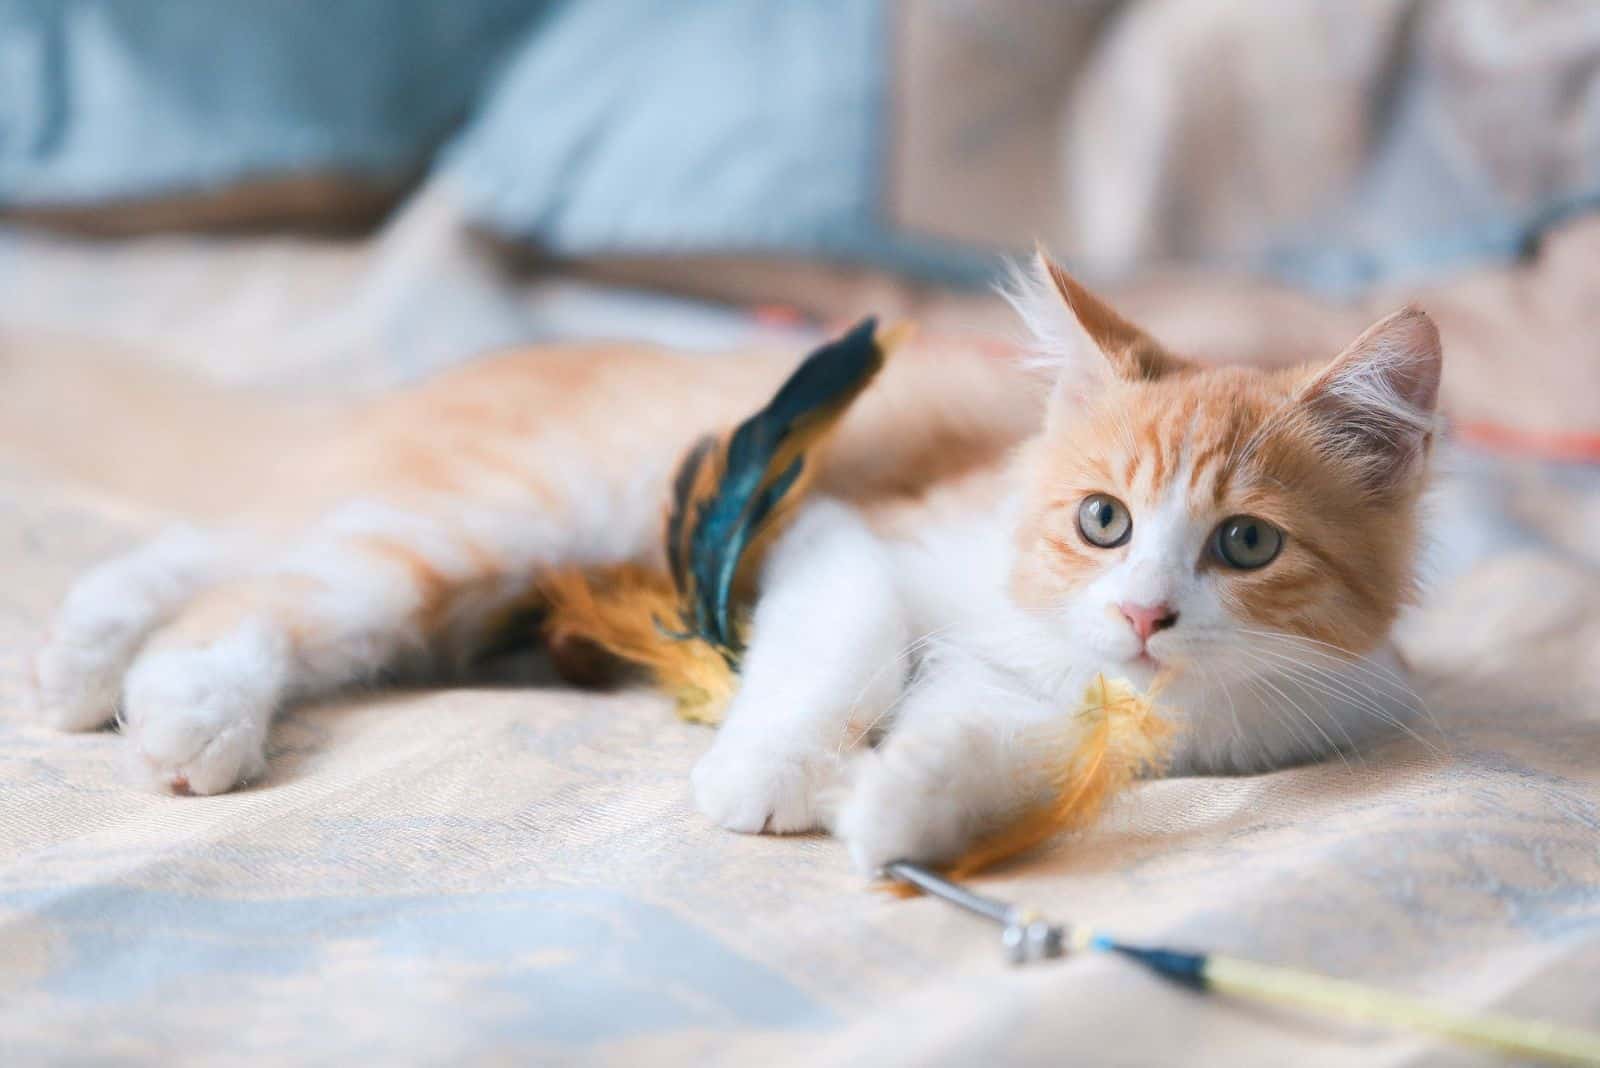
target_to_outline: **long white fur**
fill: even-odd
[[[268,617],[250,617],[210,644],[148,649],[133,665],[124,684],[123,728],[128,740],[129,773],[159,789],[178,787],[202,795],[220,793],[265,772],[265,740],[271,717],[294,683],[288,636],[282,627]]]
[[[994,831],[1040,797],[1039,756],[1029,747],[1027,729],[1060,715],[1060,707],[1029,691],[1011,672],[951,643],[928,656],[901,704],[894,727],[883,746],[863,752],[852,769],[851,788],[830,829],[847,843],[853,861],[862,874],[872,874],[896,858],[938,863],[956,859],[977,838]]]
[[[314,697],[378,676],[459,670],[483,620],[526,591],[534,573],[581,555],[576,543],[587,532],[514,512],[462,508],[444,519],[373,501],[356,501],[334,511],[302,538],[276,554],[256,549],[264,563],[244,568],[239,551],[223,554],[214,541],[181,530],[87,576],[68,597],[53,637],[36,658],[37,704],[66,726],[91,727],[107,723],[120,705],[132,776],[159,789],[180,788],[199,794],[223,792],[264,772],[267,731],[274,714],[287,702]],[[178,620],[189,601],[206,591],[226,592],[230,582],[280,582],[294,593],[291,618],[283,618],[275,604],[243,618],[211,641],[197,644],[164,626]],[[455,591],[445,635],[424,635],[419,614],[424,594],[403,562],[361,550],[361,540],[378,538],[421,554]],[[491,582],[481,582],[467,540],[510,565]],[[320,635],[316,642],[296,641],[300,632]]]
[[[180,788],[198,794],[218,793],[259,776],[265,769],[265,742],[272,717],[287,700],[318,696],[353,681],[367,680],[425,648],[417,615],[422,593],[402,564],[355,550],[352,538],[380,535],[428,552],[443,570],[469,566],[458,548],[453,554],[447,534],[425,520],[391,509],[354,504],[341,509],[286,552],[239,578],[246,582],[281,581],[295,592],[292,618],[284,618],[275,604],[243,617],[214,639],[196,644],[178,633],[158,633],[128,671],[123,694],[123,728],[129,739],[132,773],[159,788]],[[296,633],[320,634],[318,642],[296,642]]]
[[[1008,506],[975,521],[931,527],[912,541],[878,542],[838,504],[812,505],[776,547],[758,608],[744,684],[730,721],[694,774],[694,798],[704,814],[730,830],[796,831],[826,824],[848,843],[856,865],[866,874],[899,857],[945,860],[1015,813],[1036,781],[1037,756],[1022,743],[1028,728],[1070,713],[1093,673],[1107,669],[1148,683],[1149,671],[1134,662],[1140,646],[1114,605],[1129,598],[1163,598],[1176,606],[1187,625],[1156,636],[1150,648],[1160,656],[1196,655],[1207,670],[1179,679],[1168,699],[1188,714],[1174,765],[1181,772],[1257,771],[1359,747],[1414,712],[1398,678],[1373,676],[1388,664],[1350,664],[1315,651],[1298,653],[1315,670],[1308,684],[1277,651],[1232,657],[1228,651],[1259,644],[1230,617],[1216,592],[1192,567],[1208,528],[1189,519],[1177,494],[1136,527],[1137,549],[1057,613],[1037,614],[1018,609],[1003,589],[1011,552]],[[855,741],[847,720],[892,706],[892,723],[881,746],[859,749],[845,770],[843,800],[835,814],[825,802],[840,780],[836,757]],[[875,665],[894,665],[868,690],[858,680]],[[916,678],[897,692],[912,665]],[[916,651],[898,655],[908,637]]]

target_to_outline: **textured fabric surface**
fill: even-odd
[[[991,931],[928,901],[898,902],[864,888],[826,838],[741,838],[712,829],[687,806],[685,776],[710,737],[650,697],[509,691],[393,695],[290,712],[274,732],[270,778],[238,795],[204,799],[153,797],[120,784],[114,734],[65,737],[30,726],[18,711],[19,659],[63,585],[82,564],[128,545],[155,517],[8,466],[0,480],[0,553],[11,576],[0,609],[0,1046],[8,1064],[113,1057],[135,1063],[276,1063],[361,1057],[397,1064],[459,1059],[825,1063],[1105,1063],[1322,1064],[1454,1063],[1456,1058],[1395,1038],[1192,999],[1112,960],[1080,960],[1011,972]],[[1147,783],[1107,826],[986,881],[992,890],[1132,934],[1233,951],[1474,1003],[1592,1022],[1600,973],[1600,752],[1595,681],[1564,683],[1596,640],[1594,571],[1531,548],[1472,567],[1413,648],[1434,642],[1430,703],[1448,725],[1445,739],[1399,740],[1359,759],[1254,778]],[[1567,591],[1568,624],[1522,616],[1513,641],[1540,646],[1539,679],[1524,688],[1483,616],[1504,614],[1520,584]]]
[[[217,500],[214,487],[161,496],[223,429],[249,428],[221,403],[192,405],[206,420],[170,419],[162,431],[184,448],[129,458],[122,423],[138,424],[145,401],[121,375],[156,361],[232,383],[255,405],[381,388],[464,358],[483,344],[562,334],[654,334],[697,346],[747,339],[753,326],[703,308],[553,282],[529,290],[491,273],[424,202],[370,246],[280,239],[83,244],[0,231],[0,744],[0,1062],[176,1064],[387,1063],[925,1063],[1303,1065],[1475,1064],[1473,1057],[1394,1035],[1192,998],[1114,960],[1082,959],[1011,971],[991,930],[930,900],[896,901],[866,888],[826,837],[744,838],[710,828],[687,803],[687,772],[711,739],[653,697],[501,689],[365,696],[289,712],[273,731],[269,779],[233,796],[170,799],[125,786],[114,733],[65,736],[32,726],[20,704],[27,653],[73,574],[157,529],[186,501]],[[1251,778],[1170,780],[1142,785],[1106,825],[984,880],[992,891],[1132,936],[1184,943],[1580,1024],[1600,1016],[1600,547],[1600,477],[1594,468],[1532,466],[1454,450],[1447,455],[1429,606],[1407,625],[1403,642],[1444,733],[1397,739],[1361,757]],[[54,378],[92,357],[119,373]],[[1224,311],[1245,321],[1267,310],[1242,299]]]

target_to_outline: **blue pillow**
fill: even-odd
[[[888,5],[881,0],[825,0],[710,3],[659,0],[651,3],[565,3],[556,8],[508,65],[483,111],[449,151],[444,168],[458,184],[472,220],[500,233],[528,240],[556,255],[768,254],[874,264],[945,281],[981,281],[992,277],[999,259],[991,252],[897,232],[887,215],[884,175],[889,101]]]
[[[467,113],[498,58],[547,7],[521,0],[168,0],[152,3],[113,0],[9,0],[0,7],[0,207],[74,205],[192,191],[257,177],[307,173],[338,174],[390,185],[422,170],[437,145]]]

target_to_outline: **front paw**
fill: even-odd
[[[899,860],[937,866],[957,860],[973,843],[978,828],[969,802],[963,798],[958,784],[933,773],[931,768],[890,750],[863,754],[856,768],[851,789],[834,822],[833,833],[845,843],[856,868],[864,876],[878,877],[887,864]]]
[[[837,779],[838,759],[826,750],[781,746],[768,741],[745,740],[724,732],[697,764],[690,778],[696,808],[719,826],[741,833],[799,833],[820,827],[819,798]]]

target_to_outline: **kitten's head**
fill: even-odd
[[[1412,307],[1375,324],[1331,362],[1282,370],[1204,368],[1179,359],[1118,315],[1041,255],[1013,298],[1059,371],[1046,427],[1027,476],[1011,594],[1029,612],[1062,620],[1063,630],[1109,666],[1145,677],[1158,666],[1191,664],[1230,674],[1262,674],[1283,651],[1283,634],[1362,655],[1380,644],[1411,591],[1417,553],[1419,498],[1424,487],[1441,363],[1438,333],[1428,316]]]

